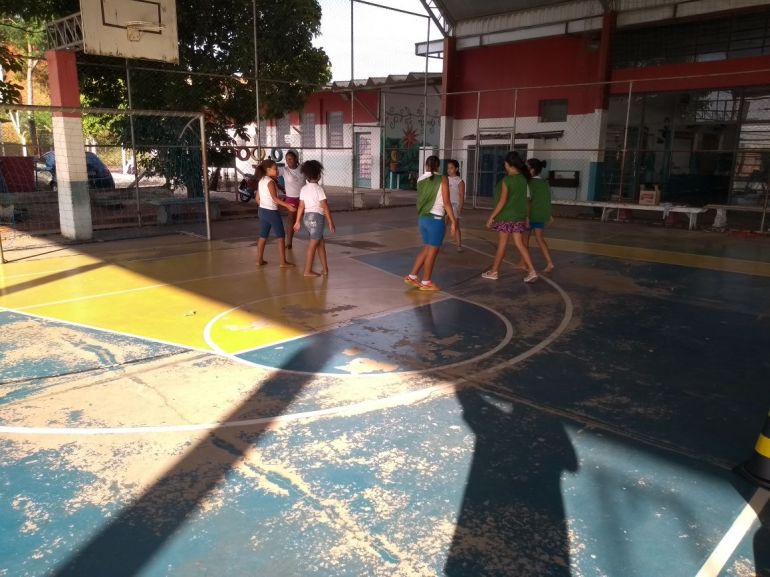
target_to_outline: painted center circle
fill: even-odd
[[[489,308],[458,298],[441,298],[416,292],[388,291],[387,296],[349,289],[299,293],[252,302],[219,314],[207,327],[206,336],[210,345],[217,350],[253,364],[286,371],[317,374],[348,375],[388,374],[432,370],[468,363],[493,354],[511,339],[511,327],[505,318]],[[393,308],[394,296],[403,295],[403,306]],[[387,310],[381,310],[384,302],[390,303]]]

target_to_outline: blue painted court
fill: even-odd
[[[442,251],[434,279],[444,291],[429,295],[409,289],[401,280],[420,246],[411,210],[393,209],[368,220],[366,213],[342,214],[328,245],[331,273],[328,279],[304,279],[299,271],[254,266],[253,222],[224,240],[207,243],[183,236],[84,246],[3,265],[0,278],[0,487],[0,576],[179,576],[202,575],[437,576],[461,577],[518,575],[644,577],[656,575],[683,577],[770,575],[769,493],[745,482],[730,470],[750,456],[770,402],[770,247],[765,239],[728,239],[718,252],[706,232],[656,231],[643,243],[629,241],[644,228],[596,223],[559,223],[551,230],[556,271],[531,286],[508,264],[496,282],[480,278],[495,249],[480,212],[469,214],[466,252]],[[294,248],[297,261],[304,257],[304,239]]]

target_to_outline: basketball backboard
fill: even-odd
[[[83,38],[83,49],[85,53],[134,59],[144,59],[178,63],[178,38],[175,0],[80,0]]]

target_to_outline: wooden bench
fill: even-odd
[[[203,197],[197,198],[180,198],[171,197],[152,200],[148,203],[158,206],[157,222],[160,224],[166,224],[174,219],[178,219],[185,215],[190,214],[205,213],[205,202]],[[221,216],[221,209],[220,205],[221,199],[215,198],[210,198],[210,210],[211,220],[219,220]]]
[[[711,227],[715,229],[722,229],[727,227],[727,211],[742,212],[747,212],[762,213],[766,212],[765,207],[748,205],[735,205],[709,204],[704,208],[716,210],[715,218]]]
[[[698,216],[708,210],[706,207],[700,207],[680,206],[667,204],[649,205],[645,205],[633,203],[628,203],[601,201],[564,200],[554,199],[552,205],[581,206],[595,208],[602,208],[601,222],[607,222],[614,210],[618,219],[622,210],[627,210],[660,211],[664,221],[670,213],[680,213],[687,214],[689,221],[689,230],[696,229]]]

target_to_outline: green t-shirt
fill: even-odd
[[[419,216],[430,216],[430,212],[434,205],[441,186],[442,178],[441,174],[436,174],[431,178],[426,178],[417,182],[417,208]]]
[[[549,221],[551,217],[551,193],[549,185],[547,181],[541,178],[532,178],[529,183],[531,198],[531,206],[530,221],[537,223],[545,223]]]
[[[495,205],[499,200],[502,190],[502,183],[505,182],[508,194],[507,200],[503,208],[497,215],[494,220],[496,222],[514,222],[525,221],[528,216],[527,181],[523,175],[518,174],[514,175],[507,175],[497,185],[494,197]]]

